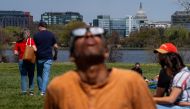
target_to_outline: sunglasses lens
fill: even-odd
[[[72,34],[75,36],[81,36],[85,35],[85,34],[87,30],[84,28],[78,28],[80,29],[76,29],[72,31]]]
[[[88,30],[94,35],[99,35],[104,33],[104,29],[97,27],[92,27]]]
[[[88,30],[90,32],[94,35],[100,35],[104,33],[104,29],[103,29],[99,27],[92,27],[88,29],[86,28],[79,28],[72,31],[73,36],[84,36]]]

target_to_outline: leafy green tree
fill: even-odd
[[[179,47],[183,47],[187,46],[188,40],[190,40],[189,31],[183,27],[179,26],[173,26],[173,27],[166,29],[164,35],[165,33],[165,37],[166,41],[172,42]]]
[[[50,25],[49,24],[48,29],[54,33],[57,39],[59,45],[62,45],[60,44],[64,43],[61,38],[62,38],[62,37],[64,33],[64,25]]]
[[[151,49],[155,47],[156,46],[161,43],[161,36],[159,36],[163,34],[163,29],[162,31],[158,29],[154,28],[142,28],[138,31],[134,32],[130,34],[129,38],[126,39],[126,44],[128,47],[147,48],[151,48]]]
[[[120,44],[120,38],[119,34],[115,31],[113,31],[110,37],[105,37],[107,38],[106,41],[107,45],[108,43],[109,52],[109,56],[108,61],[111,62],[116,62],[116,59],[117,61],[120,57],[121,59],[122,54],[118,51],[118,47]]]
[[[3,28],[4,38],[5,36],[7,40],[8,39],[6,43],[11,42],[13,42],[17,40],[17,37],[16,37],[22,30],[23,29],[19,27],[15,27],[9,26],[11,27],[7,27]]]
[[[0,42],[1,46],[1,50],[6,49],[11,42],[15,42],[17,38],[16,35],[18,35],[19,32],[20,34],[21,28],[15,27],[7,27],[5,28],[0,28],[0,40],[1,38]]]
[[[4,28],[0,28],[0,58],[1,58],[0,60],[4,62],[8,62],[7,58],[4,52],[4,50],[6,50],[8,48],[12,48],[13,44],[13,41],[14,43],[17,39],[17,37],[16,37],[18,34],[19,32],[20,34],[21,28],[17,27],[6,27]]]
[[[65,46],[69,46],[70,39],[71,35],[71,31],[76,28],[78,28],[82,26],[87,25],[83,22],[77,21],[72,21],[70,22],[64,26],[61,30],[60,34],[58,35],[60,35],[59,38],[60,43]]]

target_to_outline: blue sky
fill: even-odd
[[[60,12],[71,11],[78,12],[82,14],[85,22],[92,22],[92,20],[96,18],[96,16],[101,14],[110,15],[112,19],[113,18],[123,18],[128,15],[135,15],[139,7],[140,2],[142,2],[143,8],[147,15],[149,20],[154,21],[170,21],[170,18],[173,13],[178,10],[183,10],[183,9],[176,0],[1,0],[0,6],[0,10],[7,10],[26,11],[30,11],[34,18],[34,20],[40,20],[40,15],[45,12]]]

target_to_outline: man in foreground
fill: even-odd
[[[103,38],[104,30],[98,27],[85,27],[83,28],[79,28],[72,31],[72,40],[70,52],[70,55],[76,65],[76,70],[71,70],[64,74],[53,79],[48,86],[46,95],[44,108],[47,109],[155,109],[155,105],[151,95],[147,88],[147,85],[141,76],[136,73],[130,70],[126,70],[115,68],[108,69],[104,62],[108,56],[108,49]]]

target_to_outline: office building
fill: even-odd
[[[66,24],[70,22],[71,21],[83,21],[83,17],[80,13],[76,12],[65,12],[64,17],[63,15],[64,24]]]
[[[171,17],[171,21],[172,25],[176,26],[176,25],[185,27],[186,28],[189,30],[190,30],[190,12],[188,11],[176,11]]]
[[[124,18],[114,18],[116,19],[111,19],[110,22],[110,31],[111,33],[116,32],[121,36],[123,37],[126,36],[126,19]]]
[[[81,13],[76,12],[46,12],[41,15],[41,20],[45,22],[50,25],[55,24],[63,24],[63,25],[67,24],[71,21],[83,21],[83,16],[79,14]]]
[[[63,24],[63,17],[64,13],[58,12],[46,12],[41,15],[41,20],[47,23],[48,24]]]
[[[128,16],[124,18],[110,18],[110,16],[108,15],[98,15],[96,20],[95,18],[93,21],[93,26],[96,26],[104,28],[108,34],[110,34],[114,32],[116,32],[122,37],[130,36],[128,35],[133,31],[137,30],[137,27],[134,26],[136,26],[136,22],[133,16]]]
[[[165,28],[163,29],[171,27],[171,22],[169,21],[159,21],[155,22],[149,22],[148,25],[150,28]]]
[[[126,17],[126,35],[124,36],[129,36],[131,32],[136,31],[138,30],[137,26],[138,27],[136,20],[135,21],[134,16],[130,16],[130,15]]]
[[[93,26],[97,26],[103,28],[104,28],[105,31],[110,34],[111,30],[110,32],[110,16],[108,15],[98,15],[96,20],[95,18],[93,21]]]
[[[119,35],[124,37],[129,36],[131,32],[139,30],[142,26],[146,26],[148,24],[148,20],[146,15],[145,12],[142,7],[142,3],[140,3],[139,9],[134,17],[130,15],[124,18],[110,18],[110,16],[108,15],[100,15],[96,17],[98,18],[93,20],[93,24],[94,26],[98,26],[103,28],[110,34],[114,31],[116,31]]]
[[[13,26],[25,28],[27,27],[27,28],[31,26],[33,23],[33,16],[30,15],[30,12],[16,11],[0,11],[0,26],[2,27]]]

